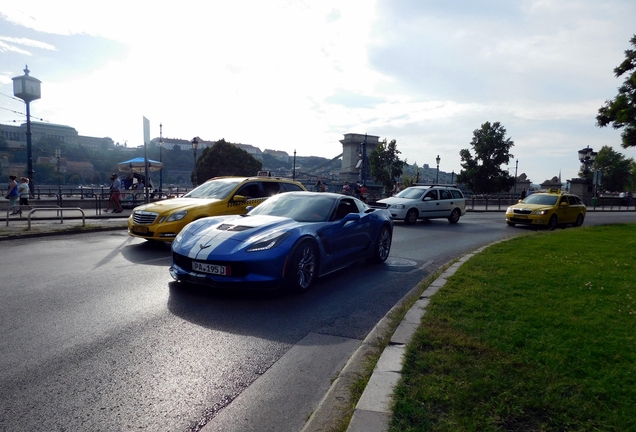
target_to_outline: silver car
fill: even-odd
[[[461,216],[465,215],[465,198],[460,190],[455,187],[438,185],[417,185],[406,188],[395,196],[377,201],[377,205],[389,210],[394,220],[402,220],[407,224],[413,224],[418,220],[426,220],[434,218],[446,218],[452,224],[457,223]]]

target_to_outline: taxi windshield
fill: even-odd
[[[557,195],[556,195],[533,194],[521,201],[526,204],[531,204],[550,205],[552,206],[556,204],[557,200],[560,197]]]
[[[230,178],[226,179],[216,179],[205,183],[197,187],[183,196],[185,197],[191,198],[214,199],[225,199],[236,187],[242,180],[241,178]]]

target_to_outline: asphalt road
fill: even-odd
[[[364,262],[320,280],[311,291],[303,295],[249,292],[217,292],[174,284],[167,271],[170,260],[169,247],[132,238],[122,231],[15,240],[0,242],[0,395],[0,430],[68,431],[299,431],[335,376],[372,328],[400,298],[431,272],[453,258],[492,241],[524,233],[528,229],[506,227],[501,213],[470,213],[454,226],[441,219],[408,227],[396,222],[392,252],[386,265],[368,267]],[[636,213],[589,213],[585,225],[636,221]]]

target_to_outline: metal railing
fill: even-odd
[[[74,211],[81,213],[82,221],[82,226],[85,226],[85,214],[84,210],[78,207],[69,207],[65,208],[58,206],[42,206],[38,207],[30,206],[22,206],[16,205],[8,208],[6,212],[6,226],[9,227],[9,221],[12,220],[9,216],[16,213],[10,213],[11,210],[15,209],[22,210],[26,207],[29,207],[28,213],[26,213],[27,219],[27,230],[31,230],[31,223],[33,214],[39,211],[47,211],[56,213],[55,217],[60,219],[60,223],[63,224],[64,222],[64,212]]]

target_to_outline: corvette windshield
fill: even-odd
[[[526,204],[530,204],[551,205],[555,205],[559,196],[549,195],[545,195],[533,194],[521,201]]]
[[[320,222],[328,220],[336,199],[335,197],[326,197],[319,194],[311,195],[304,194],[300,195],[296,195],[292,193],[285,193],[271,197],[250,212],[249,215],[264,215],[288,217],[300,222]]]
[[[205,183],[201,185],[184,195],[184,197],[194,198],[217,199],[225,199],[236,187],[243,179],[217,179]]]
[[[396,195],[396,197],[410,199],[420,199],[424,193],[426,191],[425,190],[418,188],[407,188],[402,191]]]

